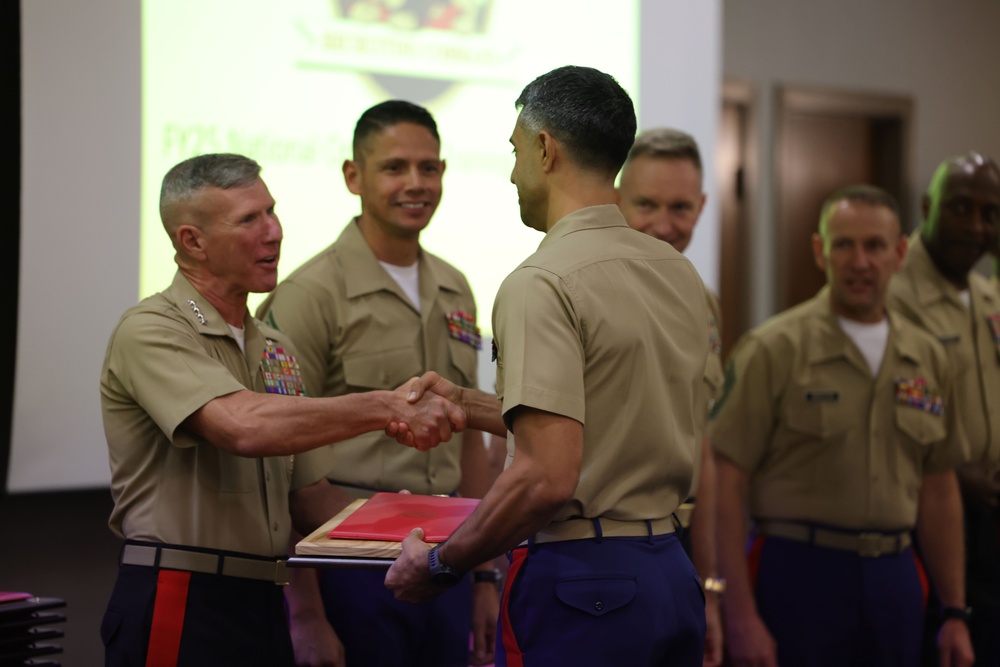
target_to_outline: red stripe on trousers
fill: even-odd
[[[524,667],[523,656],[513,632],[509,617],[509,602],[512,586],[525,560],[528,548],[518,548],[512,551],[510,564],[504,588],[500,613],[501,619],[502,644],[505,650],[508,667]]]
[[[749,581],[752,591],[755,587],[759,569],[761,554],[766,537],[762,535],[756,536],[747,552],[747,556],[749,575]]]
[[[147,651],[146,667],[175,667],[177,664],[190,578],[190,572],[171,570],[160,570],[158,576],[152,623]]]

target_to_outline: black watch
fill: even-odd
[[[428,552],[428,561],[432,583],[438,586],[448,588],[453,587],[458,584],[462,577],[458,570],[452,568],[445,564],[439,559],[438,552],[441,545],[439,543]]]
[[[968,624],[972,616],[972,607],[966,607],[962,608],[956,607],[945,607],[941,609],[941,620],[946,621],[952,619],[958,619]]]
[[[489,583],[495,585],[499,585],[501,578],[501,571],[497,568],[490,570],[473,571],[473,579],[474,583]]]

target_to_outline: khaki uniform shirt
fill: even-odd
[[[705,418],[702,422],[702,432],[706,428],[708,416],[715,403],[722,394],[724,379],[724,370],[722,360],[721,323],[721,310],[718,298],[707,286],[704,293],[708,310],[708,336],[710,353],[706,360],[706,366],[704,374],[704,402],[707,407],[705,411]]]
[[[469,334],[478,335],[474,297],[464,276],[457,269],[426,251],[421,251],[419,267],[420,311],[411,302],[393,278],[382,268],[353,220],[333,244],[309,260],[280,284],[257,311],[259,316],[295,341],[307,385],[323,397],[374,390],[391,390],[430,369],[461,386],[477,387],[477,348]],[[378,430],[322,449],[330,481],[374,491],[397,491],[404,489],[423,494],[454,493],[460,480],[461,433],[427,453],[405,447]]]
[[[589,207],[568,215],[552,227],[536,252],[504,280],[496,299],[493,318],[497,354],[498,389],[505,421],[516,406],[528,406],[574,419],[585,425],[581,476],[573,499],[555,515],[556,520],[577,516],[623,520],[659,519],[669,516],[689,493],[696,457],[696,436],[705,406],[698,404],[709,346],[705,330],[707,318],[703,286],[692,264],[671,246],[629,228],[615,205]],[[508,436],[509,455],[515,444]]]
[[[969,446],[968,458],[973,461],[1000,461],[1000,374],[1000,296],[985,278],[975,273],[969,274],[969,292],[971,300],[971,312],[960,299],[958,289],[944,278],[934,265],[917,232],[910,237],[909,249],[901,270],[890,282],[888,305],[939,339],[948,354],[949,363],[956,373],[955,408],[966,432]]]
[[[712,447],[750,475],[750,511],[754,518],[804,521],[856,530],[904,530],[915,525],[918,494],[923,475],[949,469],[959,463],[963,446],[949,401],[952,380],[944,351],[936,340],[896,313],[889,312],[889,336],[880,369],[874,378],[860,351],[842,329],[830,306],[826,287],[816,297],[777,316],[745,335],[735,347],[726,369],[726,392],[715,408],[710,429]]]
[[[322,479],[322,472],[307,455],[288,457],[247,458],[230,454],[180,427],[184,420],[213,399],[246,389],[265,393],[266,382],[261,362],[269,347],[295,355],[287,338],[247,316],[244,322],[246,353],[245,357],[225,321],[179,272],[168,289],[148,298],[126,312],[111,336],[101,375],[101,402],[112,475],[112,493],[115,504],[109,523],[115,534],[130,539],[229,550],[270,557],[287,553],[290,525],[288,492]]]

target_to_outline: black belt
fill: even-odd
[[[125,543],[121,556],[121,564],[203,573],[265,581],[280,585],[288,585],[288,574],[285,560],[275,560],[233,555],[227,553],[186,549],[182,547],[162,545]]]
[[[818,546],[854,552],[863,557],[875,557],[900,553],[910,546],[912,541],[909,531],[884,532],[878,531],[855,531],[821,527],[812,524],[787,521],[762,519],[755,522],[757,530],[760,534],[813,544]]]

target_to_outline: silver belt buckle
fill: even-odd
[[[858,554],[863,557],[869,557],[873,558],[881,556],[884,552],[883,547],[883,541],[886,537],[878,533],[859,533],[857,537],[858,539]]]

